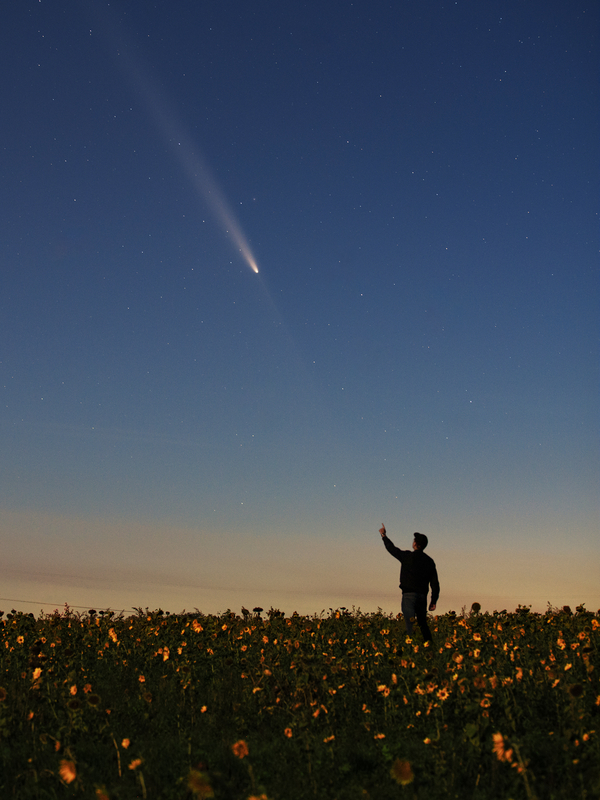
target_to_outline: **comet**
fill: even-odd
[[[214,178],[199,150],[198,145],[193,143],[185,128],[168,107],[166,99],[156,90],[143,81],[143,92],[152,116],[196,190],[203,199],[224,231],[229,237],[240,255],[254,273],[259,274],[258,266],[247,239],[224,194]]]
[[[194,143],[186,128],[170,105],[164,93],[160,91],[158,82],[152,79],[149,69],[145,67],[139,57],[134,56],[131,49],[123,39],[122,35],[115,34],[120,28],[118,20],[106,17],[97,7],[98,14],[104,17],[106,35],[112,41],[118,55],[118,63],[131,83],[137,95],[142,98],[151,117],[168,144],[198,193],[203,199],[234,246],[236,250],[254,273],[258,274],[259,270],[255,257],[237,219],[208,167],[197,143]]]

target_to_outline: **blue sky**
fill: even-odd
[[[0,531],[3,553],[3,605],[31,610],[44,605],[222,610],[254,605],[310,612],[341,605],[398,610],[397,570],[376,534],[383,521],[396,544],[409,549],[415,529],[427,533],[441,580],[440,611],[478,601],[490,608],[584,603],[598,608],[598,162],[597,5],[592,3],[408,2],[246,3],[42,2],[11,6],[2,33],[0,244],[1,296]]]

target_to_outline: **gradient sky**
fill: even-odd
[[[20,0],[5,7],[0,35],[0,348],[0,608],[37,612],[58,607],[223,611],[258,605],[308,613],[341,606],[399,611],[398,563],[384,551],[377,529],[384,521],[395,544],[409,549],[416,529],[428,535],[441,582],[440,612],[478,602],[488,609],[600,603],[598,352],[598,3],[585,1],[380,0],[276,1]]]

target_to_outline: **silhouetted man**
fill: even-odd
[[[432,635],[427,623],[427,595],[431,584],[432,596],[429,611],[435,610],[440,590],[435,562],[423,552],[428,543],[427,537],[423,534],[415,532],[412,550],[402,550],[396,547],[387,536],[385,526],[381,527],[379,531],[387,551],[401,562],[400,581],[400,587],[402,591],[402,601],[401,608],[405,620],[407,635],[412,635],[412,618],[416,617],[425,641],[432,641]]]

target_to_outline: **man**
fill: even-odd
[[[431,584],[432,596],[428,611],[435,611],[440,589],[435,562],[423,552],[428,543],[427,537],[423,534],[415,532],[412,551],[399,549],[387,538],[385,525],[379,531],[387,551],[401,562],[400,581],[400,587],[402,591],[402,612],[405,620],[407,635],[412,635],[412,618],[416,617],[425,641],[432,641],[432,635],[427,623],[427,595]]]

